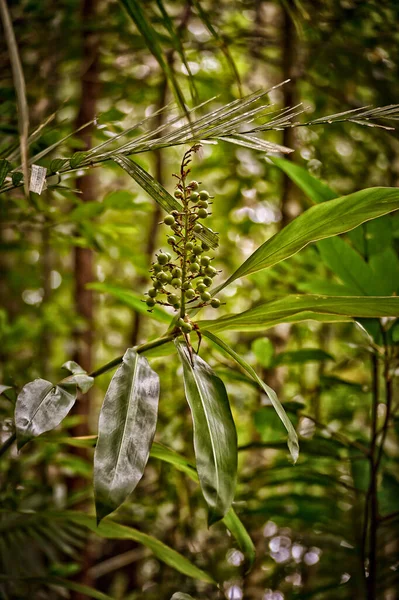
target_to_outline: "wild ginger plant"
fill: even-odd
[[[113,158],[136,179],[167,212],[163,222],[171,230],[166,242],[175,256],[165,250],[158,253],[151,267],[151,285],[144,300],[149,311],[165,304],[175,312],[168,330],[158,338],[126,351],[124,355],[89,374],[71,361],[63,365],[72,373],[56,385],[41,378],[26,384],[18,395],[15,411],[15,432],[0,450],[4,452],[16,437],[19,449],[37,436],[58,426],[73,406],[79,390],[84,393],[93,385],[95,378],[118,366],[106,393],[100,415],[94,462],[94,489],[98,522],[119,507],[133,491],[142,476],[150,453],[185,470],[193,478],[198,478],[209,512],[209,524],[223,519],[250,563],[253,559],[253,545],[232,507],[237,475],[237,435],[225,387],[222,381],[192,347],[190,335],[204,336],[219,350],[232,358],[269,398],[288,433],[288,444],[293,460],[297,460],[299,448],[297,435],[274,391],[261,379],[249,363],[215,334],[224,331],[262,331],[279,323],[312,319],[322,322],[348,321],[361,318],[399,317],[399,298],[394,296],[331,296],[305,294],[285,297],[257,305],[240,314],[227,314],[212,320],[197,319],[198,312],[205,307],[219,308],[221,302],[218,296],[223,289],[236,280],[279,263],[311,243],[336,236],[399,208],[399,192],[397,188],[372,188],[320,203],[307,210],[274,236],[266,241],[224,282],[215,288],[210,287],[216,274],[211,249],[217,247],[217,235],[205,224],[213,198],[195,180],[190,182],[188,165],[199,144],[195,144],[184,155],[174,197],[129,158],[117,154]],[[145,356],[146,352],[173,342],[182,365],[185,394],[192,414],[196,471],[172,452],[153,442],[156,428],[160,391],[159,378]],[[139,538],[159,555],[163,554],[153,542]],[[92,528],[90,517],[85,517],[84,524]]]

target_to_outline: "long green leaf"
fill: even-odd
[[[399,317],[399,297],[371,297],[341,296],[333,297],[313,295],[293,295],[265,303],[239,314],[227,315],[215,320],[198,321],[200,329],[206,329],[216,332],[231,330],[246,331],[260,331],[280,323],[311,319],[329,322],[346,320],[350,317],[363,318]]]
[[[0,162],[0,187],[3,183],[7,175],[10,171],[12,167],[9,161],[5,159],[1,159]]]
[[[230,278],[215,290],[214,294],[239,278],[272,266],[295,254],[310,243],[346,232],[367,221],[399,209],[399,188],[370,188],[336,199],[321,203],[309,209],[258,248],[233,274]]]
[[[17,99],[18,119],[20,139],[21,162],[23,167],[25,196],[29,196],[28,146],[29,124],[29,111],[27,102],[25,81],[17,44],[10,15],[8,9],[6,0],[0,0],[0,14],[3,25],[5,39],[7,46],[11,64],[13,78]]]
[[[56,513],[61,518],[65,517],[78,524],[86,527],[100,537],[108,539],[116,539],[133,540],[149,548],[159,560],[187,576],[209,583],[215,584],[214,580],[209,574],[193,565],[189,560],[174,550],[155,538],[130,527],[125,526],[108,519],[97,526],[95,518],[83,513],[69,511],[62,513]]]
[[[142,300],[142,296],[139,295],[130,290],[105,283],[97,282],[87,284],[86,288],[109,294],[118,300],[136,311],[149,316],[148,308]],[[166,323],[170,323],[172,317],[168,313],[158,306],[155,306],[150,314],[152,318],[160,322]]]
[[[43,433],[51,430],[58,426],[71,409],[75,402],[77,391],[75,382],[67,382],[57,385],[43,379],[37,379],[25,385],[18,396],[15,411],[15,423],[18,448],[22,448],[25,444],[35,437]]]
[[[208,521],[210,525],[223,518],[230,508],[234,497],[236,483],[237,463],[237,435],[227,395],[224,384],[213,372],[206,362],[196,355],[191,356],[186,345],[177,339],[175,343],[183,366],[183,374],[186,397],[192,414],[194,427],[194,447],[199,478],[203,495],[208,505],[209,511]]]
[[[341,280],[354,294],[371,295],[376,295],[380,294],[387,295],[385,281],[385,277],[377,276],[369,264],[362,258],[360,254],[341,238],[335,237],[318,241],[317,246],[323,261]],[[323,202],[339,197],[332,189],[308,173],[304,168],[286,160],[273,158],[272,162],[288,175],[297,186],[315,203]],[[362,227],[351,232],[354,236],[356,230],[363,238],[365,233]]]
[[[52,586],[65,588],[82,594],[86,597],[93,598],[97,600],[113,600],[112,597],[97,590],[91,587],[61,578],[59,577],[47,575],[46,577],[38,577],[30,576],[24,577],[0,574],[0,581],[15,580],[34,584],[42,584],[48,587]]]
[[[145,11],[140,0],[120,0],[142,36],[148,48],[159,64],[166,77],[170,83],[175,95],[176,100],[186,115],[188,114],[183,93],[178,82],[172,66],[170,65],[168,60],[164,55],[157,31],[155,29],[147,18],[146,14],[148,6]]]
[[[147,360],[132,349],[128,349],[123,358],[122,364],[118,369],[112,379],[106,394],[99,418],[99,434],[94,459],[94,486],[97,517],[98,521],[118,508],[136,486],[142,477],[148,458],[156,427],[159,395],[159,377],[150,367]]]
[[[181,211],[183,206],[154,178],[135,162],[129,158],[122,155],[113,155],[113,160],[119,164],[162,208],[169,213],[173,210]],[[218,235],[204,225],[202,232],[195,234],[197,238],[213,248],[218,246]]]
[[[226,354],[232,357],[263,390],[266,394],[288,433],[288,447],[294,463],[298,460],[299,450],[298,436],[281,403],[278,398],[276,393],[273,389],[260,379],[255,370],[238,354],[223,341],[210,332],[203,329],[202,333],[216,345],[221,350]]]
[[[244,555],[248,571],[252,568],[255,559],[256,551],[253,543],[246,529],[232,507],[231,507],[223,519],[224,523],[236,540],[240,549]],[[195,468],[186,458],[174,451],[160,444],[154,442],[150,453],[151,457],[159,459],[172,465],[179,470],[185,473],[192,480],[199,483],[198,473]]]
[[[330,187],[311,175],[302,167],[292,162],[285,159],[273,157],[269,160],[284,172],[314,203],[323,202],[337,198],[338,196]]]

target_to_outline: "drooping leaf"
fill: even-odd
[[[94,383],[94,378],[89,375],[80,365],[73,361],[68,361],[62,365],[62,369],[63,368],[71,372],[72,375],[64,379],[61,383],[75,383],[82,393],[87,393]]]
[[[208,331],[205,330],[201,332],[216,345],[226,354],[232,357],[263,390],[267,396],[287,431],[288,435],[288,447],[294,463],[298,460],[299,450],[298,436],[281,403],[278,398],[276,393],[273,389],[260,379],[255,370],[239,355],[223,341]]]
[[[236,540],[240,549],[244,555],[248,571],[252,568],[256,554],[255,547],[246,529],[232,507],[231,507],[223,519],[223,522],[229,530]],[[164,461],[172,465],[179,470],[183,472],[194,481],[199,483],[198,475],[195,468],[186,458],[174,451],[160,444],[154,442],[150,453],[151,457]]]
[[[55,385],[50,382],[43,379],[37,379],[25,385],[18,396],[15,411],[15,423],[18,447],[19,449],[32,439],[43,433],[51,430],[58,426],[71,409],[75,402],[76,398],[76,383],[72,382],[66,382]]]
[[[57,172],[64,167],[68,165],[69,161],[68,159],[58,158],[51,160],[50,167],[50,171],[51,173],[55,173]]]
[[[74,169],[81,165],[87,157],[87,153],[82,151],[80,151],[74,153],[70,160],[70,165],[72,169]]]
[[[143,297],[130,290],[109,284],[100,282],[94,282],[86,285],[86,288],[109,294],[118,300],[136,311],[151,317],[156,320],[165,323],[170,323],[172,317],[164,310],[158,306],[154,306],[150,313],[148,311],[148,307],[143,301]]]
[[[399,190],[395,188],[371,188],[313,206],[291,222],[286,227],[263,244],[220,286],[214,292],[219,291],[234,281],[239,278],[272,266],[295,254],[310,243],[346,232],[367,221],[399,209]]]
[[[115,154],[111,157],[169,214],[172,210],[182,211],[182,207],[179,201],[175,198],[154,178],[135,162],[129,158],[120,154]],[[202,231],[198,233],[195,233],[196,237],[214,249],[218,246],[218,238],[217,234],[204,225]]]
[[[174,550],[155,538],[130,527],[125,526],[108,519],[104,521],[97,526],[95,518],[80,512],[67,511],[59,514],[61,519],[64,515],[69,519],[78,524],[86,527],[100,537],[108,539],[118,539],[133,540],[149,548],[158,559],[185,575],[208,583],[215,584],[214,580],[209,574],[195,566],[186,558]]]
[[[200,327],[214,332],[231,330],[246,331],[261,331],[282,322],[294,322],[311,319],[318,320],[324,322],[344,321],[362,317],[368,318],[394,317],[399,316],[399,297],[386,297],[382,296],[374,297],[338,296],[334,297],[314,295],[291,295],[273,301],[261,304],[242,313],[233,315],[226,315],[218,319],[197,322]]]
[[[213,372],[206,362],[196,355],[191,356],[185,344],[176,339],[176,345],[183,367],[184,386],[187,400],[192,414],[194,429],[194,446],[197,470],[203,495],[208,505],[209,511],[208,523],[212,524],[224,517],[230,508],[234,497],[236,481],[237,463],[237,435],[226,391],[223,383]]]
[[[150,367],[147,360],[132,349],[127,349],[121,365],[113,377],[106,394],[99,418],[99,434],[94,459],[94,485],[96,508],[98,521],[118,508],[134,489],[142,477],[148,458],[156,427],[159,393],[159,377]]]

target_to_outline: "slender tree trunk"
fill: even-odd
[[[94,323],[93,292],[85,286],[94,279],[94,260],[93,251],[88,248],[74,247],[75,303],[76,316],[83,322],[83,326],[76,329],[74,333],[75,349],[74,360],[88,372],[92,371],[93,363]],[[82,61],[80,87],[80,105],[76,123],[76,129],[95,119],[99,90],[98,74],[99,68],[99,39],[94,29],[96,14],[97,0],[81,0]],[[81,421],[73,430],[74,435],[87,435],[90,431],[89,422],[91,411],[91,396],[90,392],[81,397],[75,405],[73,414],[81,416]],[[96,195],[96,178],[94,170],[90,170],[86,175],[76,178],[76,188],[80,190],[79,199],[83,202],[95,201]],[[94,547],[89,537],[84,549],[81,562],[82,570],[77,577],[78,582],[92,587],[94,582],[90,572],[94,558]],[[87,150],[92,144],[92,133],[93,125],[89,125],[80,131],[77,135]],[[76,476],[71,483],[73,489],[81,489],[86,485],[86,481]],[[84,600],[87,595],[77,592],[73,592],[73,600]],[[87,453],[85,449],[76,449],[77,454],[86,457]]]
[[[75,299],[76,314],[84,323],[83,327],[79,328],[74,332],[75,346],[75,353],[74,360],[86,370],[91,372],[93,364],[93,344],[94,340],[93,327],[93,292],[85,286],[94,279],[94,258],[92,249],[76,247],[74,251]],[[98,77],[99,63],[99,43],[97,34],[92,29],[96,12],[96,0],[82,0],[81,7],[82,41],[82,66],[80,88],[81,97],[79,110],[76,122],[76,129],[93,120],[96,114],[96,106],[99,89]],[[77,178],[76,186],[81,192],[79,197],[81,201],[86,202],[96,199],[96,178],[94,170],[90,170],[86,175]],[[85,435],[89,432],[88,420],[90,413],[90,402],[91,398],[90,393],[84,396],[82,400],[75,405],[75,413],[83,416],[83,422],[75,428],[75,435]],[[85,149],[92,145],[92,125],[88,125],[76,135],[84,144]]]

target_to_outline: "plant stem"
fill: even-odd
[[[181,300],[180,315],[183,319],[185,315],[185,295],[184,284],[186,280],[187,268],[187,249],[186,247],[188,239],[189,234],[188,230],[189,222],[189,215],[188,202],[185,184],[185,178],[182,179],[183,191],[183,196],[184,214],[185,212],[184,221],[184,241],[183,246],[182,269],[182,277]]]
[[[134,350],[138,353],[144,353],[147,351],[165,344],[173,340],[175,336],[171,333],[170,335],[164,336],[153,341],[134,347]],[[95,378],[112,369],[122,363],[123,359],[123,355],[118,357],[107,363],[98,369],[90,373],[90,376]]]

